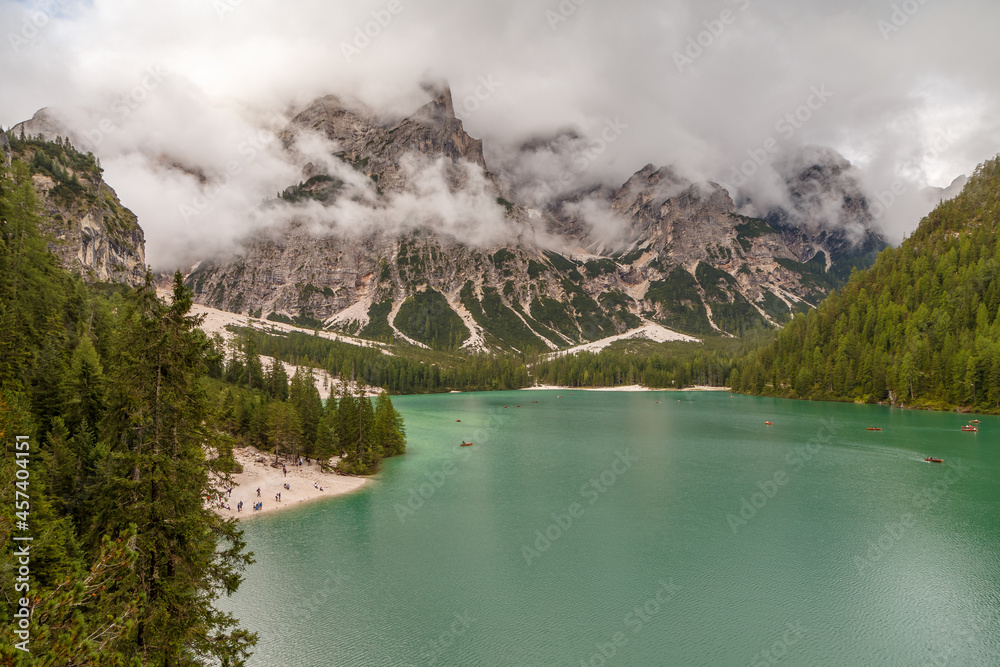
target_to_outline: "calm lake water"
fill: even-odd
[[[252,666],[473,665],[1000,665],[1000,419],[983,417],[979,434],[959,432],[969,416],[744,397],[719,392],[649,393],[537,391],[394,398],[407,423],[407,456],[388,461],[377,479],[359,493],[244,522],[246,538],[257,559],[239,593],[223,604],[261,637]],[[942,457],[944,464],[924,463],[924,456]]]

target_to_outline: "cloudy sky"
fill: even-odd
[[[277,157],[267,133],[316,96],[329,93],[351,96],[388,113],[405,114],[423,101],[418,83],[430,76],[448,79],[468,133],[484,139],[488,163],[501,163],[515,145],[570,129],[589,139],[605,135],[614,139],[587,157],[586,177],[618,185],[647,163],[675,165],[687,175],[737,186],[749,172],[748,187],[766,190],[769,165],[801,145],[831,146],[857,166],[873,198],[894,188],[899,195],[880,220],[893,242],[912,230],[928,207],[919,192],[926,186],[943,187],[1000,151],[1000,45],[994,35],[1000,23],[1000,4],[983,0],[736,0],[688,1],[514,0],[482,3],[451,0],[149,0],[139,3],[120,0],[0,0],[0,21],[6,32],[0,52],[0,124],[6,128],[47,106],[67,110],[79,131],[89,133],[112,184],[146,229],[150,262],[167,264],[215,227],[236,233],[247,210],[300,177],[295,168]],[[177,161],[217,182],[234,160],[240,173],[212,194],[211,207],[186,220],[179,203],[198,197],[198,178],[165,170],[164,161]]]

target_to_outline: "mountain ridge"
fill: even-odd
[[[519,203],[517,194],[486,166],[481,140],[471,138],[454,114],[449,90],[435,90],[432,100],[401,121],[385,121],[345,106],[336,96],[323,97],[306,106],[280,135],[285,148],[292,151],[302,132],[318,132],[339,148],[334,157],[372,181],[377,191],[372,211],[413,193],[431,160],[452,194],[474,187],[480,200],[492,200],[510,233],[505,241],[479,246],[422,228],[378,231],[356,235],[316,234],[305,213],[344,203],[344,180],[311,163],[304,170],[305,181],[282,192],[282,199],[303,211],[304,220],[292,219],[278,234],[247,240],[233,257],[203,261],[186,277],[198,300],[214,307],[341,330],[347,333],[450,347],[484,345],[496,349],[558,349],[617,335],[652,322],[692,335],[735,335],[781,324],[794,312],[814,307],[839,281],[828,269],[834,264],[847,275],[854,265],[850,241],[829,227],[807,230],[740,215],[728,193],[717,184],[688,182],[669,167],[645,166],[618,188],[598,188],[576,199],[618,217],[627,226],[628,238],[613,252],[600,247],[587,233],[588,223],[569,197],[540,212]],[[886,245],[880,234],[869,228],[869,240],[880,249]],[[406,168],[411,159],[425,160],[421,169]],[[554,230],[564,243],[546,242]]]
[[[718,183],[689,181],[668,165],[645,165],[618,187],[604,185],[552,198],[539,208],[503,171],[496,173],[487,166],[482,140],[471,137],[456,114],[448,86],[427,86],[428,101],[404,118],[387,118],[330,94],[305,105],[278,135],[283,151],[295,156],[299,142],[317,139],[329,146],[329,156],[303,165],[302,180],[263,205],[260,213],[277,221],[224,255],[202,257],[185,275],[199,303],[231,311],[382,340],[448,349],[557,350],[620,335],[653,323],[696,338],[707,335],[738,336],[755,329],[776,327],[815,305],[858,266],[867,266],[886,244],[875,226],[848,162],[828,150],[788,180],[796,185],[786,210],[771,208],[760,218],[741,214],[754,209],[752,201],[735,202]],[[50,135],[62,131],[56,117],[44,110],[20,127]],[[827,217],[811,216],[819,202]]]

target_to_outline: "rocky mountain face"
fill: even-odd
[[[233,256],[201,260],[186,278],[200,302],[230,311],[337,330],[379,340],[401,339],[434,348],[557,349],[626,332],[651,321],[693,335],[736,335],[787,321],[793,313],[814,307],[855,266],[866,266],[886,243],[872,227],[867,206],[846,166],[825,155],[790,172],[793,205],[760,218],[742,216],[727,192],[715,183],[691,183],[668,167],[645,166],[618,188],[603,187],[563,197],[540,210],[519,205],[516,193],[487,168],[481,142],[468,136],[454,112],[449,91],[439,89],[429,103],[402,121],[385,121],[328,97],[313,102],[293,120],[281,138],[290,152],[303,132],[317,133],[336,144],[335,158],[372,181],[378,189],[372,212],[420,191],[419,174],[411,166],[415,157],[444,164],[448,189],[461,193],[474,173],[482,174],[480,186],[494,210],[485,211],[508,230],[504,241],[472,245],[458,235],[417,227],[358,233],[318,234],[306,215],[277,232],[247,240]],[[305,181],[284,191],[282,205],[334,207],[348,195],[342,178],[311,162],[304,171]],[[618,239],[611,243],[595,232],[594,211],[614,222]],[[821,202],[824,218],[813,213]]]
[[[120,282],[135,286],[143,282],[146,270],[143,232],[134,214],[122,205],[113,189],[103,180],[101,168],[92,154],[80,152],[55,132],[43,109],[33,120],[14,127],[3,135],[4,153],[27,164],[41,205],[42,221],[40,229],[50,236],[49,248],[68,270],[79,273],[86,282]]]
[[[785,239],[802,259],[821,251],[827,255],[829,271],[838,282],[846,280],[855,266],[862,268],[871,265],[878,253],[887,246],[883,236],[873,226],[873,217],[859,181],[853,176],[853,168],[847,160],[831,149],[809,146],[788,157],[776,166],[783,176],[789,197],[788,205],[770,207],[765,217],[772,226],[782,232]]]
[[[411,116],[392,126],[381,123],[375,116],[348,109],[334,96],[326,96],[315,101],[294,118],[289,128],[280,135],[287,148],[294,144],[297,136],[304,130],[316,132],[337,143],[342,150],[337,155],[373,178],[382,191],[405,189],[407,178],[400,168],[406,156],[412,154],[433,158],[444,157],[456,162],[467,161],[485,169],[482,141],[471,138],[464,130],[461,120],[456,118],[450,92],[446,89],[437,93],[433,99]],[[316,175],[307,168],[307,176]]]

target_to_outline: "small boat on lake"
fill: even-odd
[[[976,419],[974,419],[969,421],[969,424],[980,424],[980,420]]]
[[[461,419],[456,419],[456,422],[461,422]]]
[[[773,422],[771,421],[767,421],[766,420],[765,425],[773,425]]]
[[[975,426],[968,425],[970,426],[963,426],[961,427],[961,431],[966,432],[977,432],[978,428]]]
[[[867,427],[866,430],[869,431],[882,431],[882,428],[878,427]]]
[[[461,447],[465,447],[472,446],[473,444],[473,442],[465,442],[463,439],[463,441],[460,445]]]
[[[943,459],[931,457],[925,457],[924,461],[927,462],[939,463],[943,463]]]

